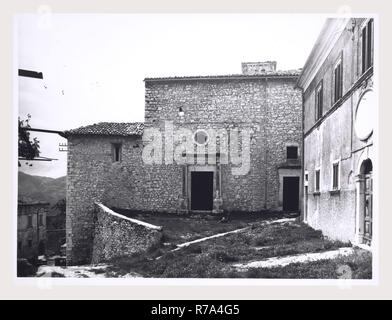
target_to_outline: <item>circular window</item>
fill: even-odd
[[[196,144],[200,145],[204,145],[208,143],[209,138],[208,134],[205,130],[201,129],[197,130],[194,136],[194,140]]]
[[[374,92],[371,90],[366,90],[363,94],[360,99],[356,110],[355,119],[355,130],[357,137],[361,140],[365,140],[369,138],[373,132],[375,118],[376,98]]]

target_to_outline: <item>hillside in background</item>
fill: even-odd
[[[56,204],[60,199],[65,199],[66,195],[66,176],[58,178],[53,178],[41,176],[35,176],[24,173],[20,171],[18,173],[18,200],[26,201],[41,201],[48,202],[52,205]]]

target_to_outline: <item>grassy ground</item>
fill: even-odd
[[[165,222],[164,228],[170,225],[165,241],[188,240],[249,226],[246,231],[194,244],[174,252],[170,252],[162,247],[145,254],[119,258],[111,262],[113,266],[109,268],[108,276],[116,274],[121,275],[131,272],[135,272],[145,277],[184,278],[324,278],[331,279],[345,277],[344,272],[349,271],[349,278],[366,279],[371,278],[371,253],[358,249],[350,256],[333,259],[301,264],[291,264],[285,267],[279,267],[267,269],[258,268],[245,271],[239,271],[230,266],[234,263],[254,261],[269,258],[303,253],[327,251],[351,245],[343,242],[326,240],[321,233],[302,223],[290,223],[263,225],[263,221],[237,221],[233,220],[225,223],[200,219],[183,218],[181,223],[175,220]],[[147,222],[154,223],[152,219]]]
[[[245,213],[231,213],[230,215],[222,216],[214,216],[203,214],[196,214],[184,216],[179,216],[172,213],[168,214],[136,213],[127,210],[115,209],[115,211],[129,217],[141,220],[159,226],[163,226],[163,231],[164,237],[163,242],[173,244],[177,244],[190,241],[201,238],[242,228],[250,225],[254,222],[258,222],[276,218],[278,217],[285,217],[280,213],[257,213],[253,214]]]

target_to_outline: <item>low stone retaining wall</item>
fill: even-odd
[[[117,213],[100,203],[95,203],[97,210],[97,218],[95,224],[92,259],[92,263],[104,262],[116,257],[126,256],[136,253],[143,253],[154,247],[160,243],[162,235],[162,227],[153,225],[139,220],[129,218]]]

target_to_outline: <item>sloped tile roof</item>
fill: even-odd
[[[144,123],[139,122],[129,123],[105,122],[101,122],[94,124],[80,127],[75,129],[69,130],[64,132],[64,136],[79,135],[104,135],[123,136],[142,135],[144,128]]]
[[[301,69],[295,69],[293,70],[285,70],[266,72],[265,73],[248,75],[244,74],[240,74],[218,75],[196,76],[183,76],[165,77],[145,78],[144,81],[164,81],[169,80],[167,81],[174,80],[207,80],[209,79],[214,80],[218,80],[223,79],[221,80],[240,79],[256,79],[261,78],[278,77],[276,78],[282,77],[286,77],[291,78],[300,76]]]

